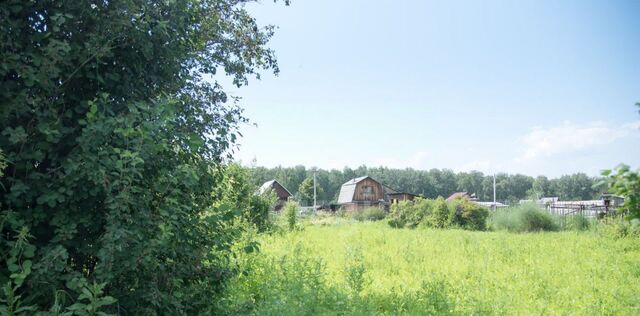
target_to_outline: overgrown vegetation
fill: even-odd
[[[414,201],[405,201],[392,205],[392,210],[388,222],[391,227],[402,228],[413,228],[420,226],[438,228],[461,228],[471,230],[486,230],[486,220],[489,214],[487,209],[466,199],[456,199],[448,203],[441,197],[434,200],[418,198]]]
[[[622,209],[628,211],[628,219],[640,220],[640,170],[632,171],[628,165],[623,164],[613,170],[604,170],[602,174],[606,177],[602,183],[605,184],[610,192],[619,196],[623,196],[625,199]]]
[[[361,209],[350,212],[352,218],[358,221],[376,221],[384,219],[387,215],[386,211],[379,207],[370,207]]]
[[[282,217],[284,225],[287,230],[291,231],[295,230],[297,225],[298,219],[298,215],[300,211],[300,208],[297,202],[293,201],[288,201],[283,208],[281,217]]]
[[[558,224],[551,214],[540,208],[534,204],[523,204],[497,210],[491,214],[489,221],[489,226],[495,230],[506,230],[512,232],[526,232],[549,231],[555,231],[559,230]]]
[[[210,313],[227,279],[235,272],[228,264],[230,249],[242,229],[236,225],[239,213],[257,226],[264,226],[265,204],[248,196],[220,201],[227,181],[232,181],[222,164],[235,147],[239,124],[246,121],[241,110],[215,81],[217,72],[231,76],[235,85],[244,85],[261,70],[278,71],[274,56],[265,46],[272,34],[273,27],[261,28],[244,8],[245,1],[208,0],[164,1],[10,1],[0,3],[0,55],[0,147],[7,159],[0,185],[0,255],[0,307],[8,314],[33,314],[37,311],[96,315],[99,311],[129,315],[172,315]]]
[[[287,234],[262,235],[261,254],[238,253],[242,261],[239,269],[246,272],[235,276],[222,304],[230,314],[247,315],[345,314],[350,315],[439,315],[506,314],[510,315],[557,314],[591,315],[596,314],[631,315],[640,310],[637,294],[640,289],[640,275],[634,262],[640,261],[640,249],[637,238],[626,237],[614,238],[596,231],[579,233],[563,232],[532,234],[514,234],[507,232],[481,232],[434,229],[392,229],[382,222],[372,222],[343,224],[341,218],[334,218],[336,224],[313,225]]]

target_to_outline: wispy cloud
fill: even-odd
[[[560,126],[544,128],[540,127],[536,127],[522,138],[520,141],[522,145],[521,155],[516,161],[525,161],[543,157],[549,157],[554,155],[592,148],[596,146],[600,146],[610,144],[630,134],[631,132],[640,128],[640,121],[636,121],[621,125],[615,126],[601,122],[593,122],[585,124],[579,124],[568,121],[564,121]]]

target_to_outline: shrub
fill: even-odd
[[[226,205],[234,210],[242,217],[250,223],[254,225],[261,231],[268,229],[271,225],[269,216],[275,205],[277,198],[274,193],[270,190],[260,195],[255,194],[256,188],[250,181],[249,171],[236,163],[231,163],[221,167],[222,175],[222,180],[219,187],[215,192],[218,197],[218,201],[214,205]]]
[[[457,199],[449,203],[449,221],[450,225],[472,230],[485,230],[487,218],[489,214],[488,209],[480,205],[474,203],[466,199]]]
[[[464,199],[460,199],[447,203],[441,196],[438,199],[434,200],[417,198],[415,201],[405,201],[392,205],[392,212],[390,216],[389,225],[395,228],[413,228],[419,225],[437,228],[443,228],[458,227],[473,230],[486,230],[486,220],[488,216],[488,209]]]
[[[444,228],[450,225],[449,213],[449,209],[446,202],[443,197],[439,197],[433,202],[431,216],[427,218],[426,224],[431,227],[438,228]]]
[[[296,201],[288,201],[285,205],[282,214],[286,228],[290,231],[293,231],[296,227],[297,219],[299,211],[299,207]]]
[[[352,214],[352,218],[359,221],[376,221],[384,219],[387,215],[387,214],[384,210],[384,209],[376,207],[370,207],[368,208],[367,208],[355,211]]]
[[[552,215],[548,213],[534,204],[523,204],[499,210],[498,210],[492,214],[490,221],[490,226],[496,230],[505,230],[515,232],[555,231],[559,229]]]
[[[391,212],[389,218],[388,224],[392,227],[397,228],[403,228],[407,223],[409,215],[413,210],[412,208],[412,204],[407,201],[402,201],[398,203],[391,205]]]

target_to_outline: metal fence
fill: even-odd
[[[589,218],[601,218],[620,215],[622,210],[619,210],[617,207],[604,205],[585,204],[573,203],[564,203],[560,204],[551,204],[546,206],[547,211],[548,211],[552,214],[564,216],[576,215],[580,215]]]

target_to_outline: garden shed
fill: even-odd
[[[404,192],[390,192],[387,194],[390,202],[392,204],[398,203],[402,201],[412,201],[416,198],[421,196],[418,195]]]

